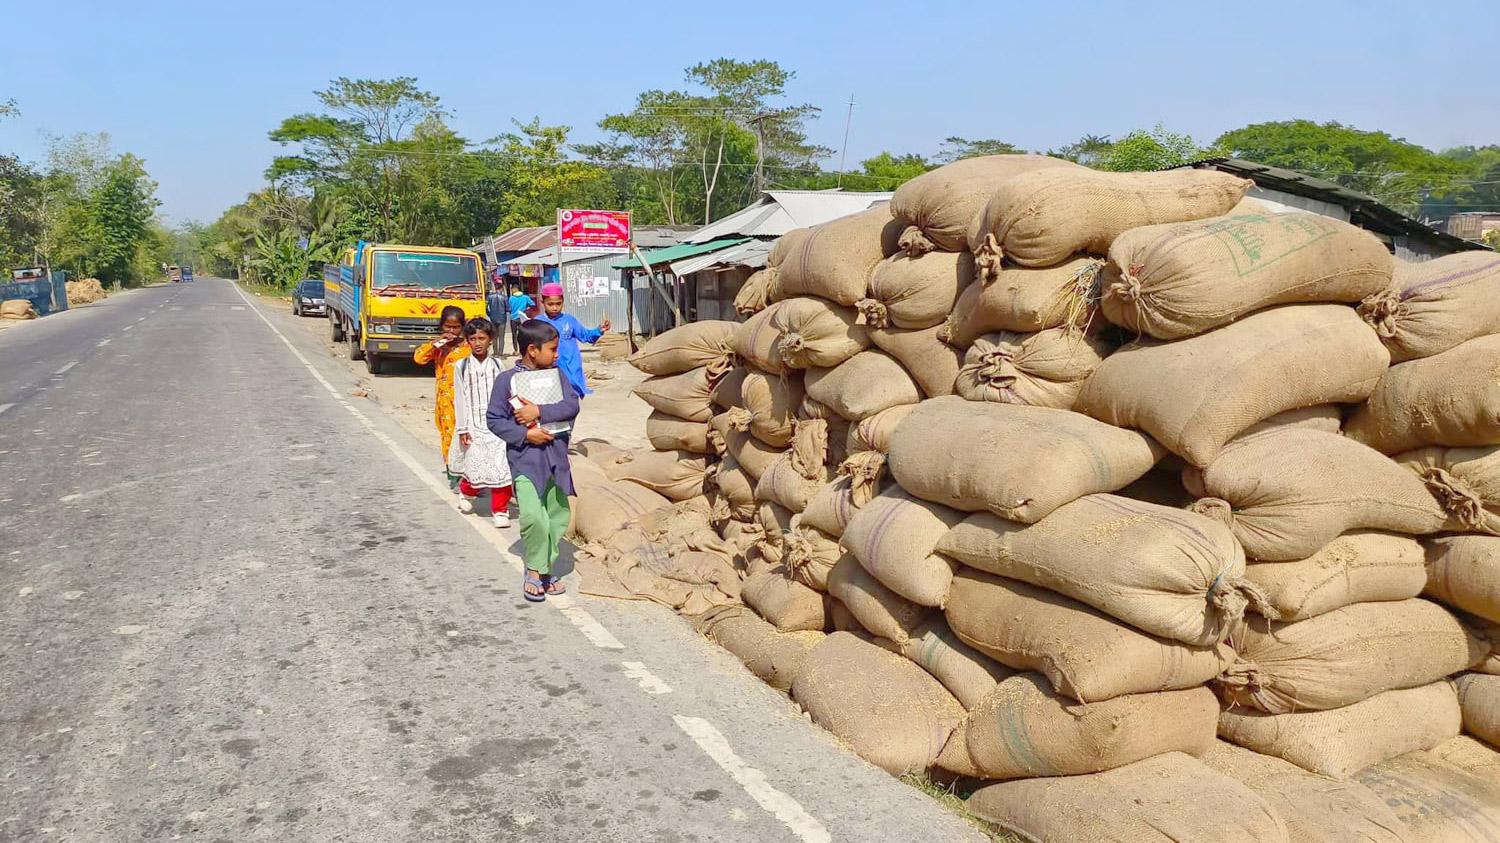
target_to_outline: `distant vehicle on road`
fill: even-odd
[[[191,266],[181,267],[181,281],[186,282],[190,282],[194,281],[194,273]]]
[[[327,310],[333,342],[348,342],[350,360],[365,360],[369,373],[379,374],[386,358],[411,357],[416,348],[440,334],[439,314],[446,305],[458,305],[468,318],[486,315],[486,282],[478,254],[468,249],[367,243],[362,241],[344,251],[341,262],[324,266]]]
[[[183,281],[183,277],[181,268],[175,265],[167,266],[167,275],[170,282],[179,283]]]
[[[328,311],[325,300],[325,286],[323,280],[313,279],[304,279],[297,284],[291,294],[292,302],[292,313],[297,316],[318,315],[326,315]]]

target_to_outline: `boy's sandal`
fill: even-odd
[[[530,602],[543,602],[546,597],[546,586],[538,576],[528,570],[525,574],[523,580],[523,594],[526,600]],[[531,589],[535,587],[535,594]]]
[[[559,595],[565,593],[567,589],[560,579],[555,578],[549,575],[542,575],[547,595]]]

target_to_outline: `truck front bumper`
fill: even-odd
[[[389,337],[374,335],[365,338],[366,353],[373,353],[383,355],[404,355],[409,357],[422,345],[431,340],[427,338],[411,338]]]

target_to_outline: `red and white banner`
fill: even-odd
[[[590,210],[580,209],[558,209],[557,220],[560,252],[617,253],[628,253],[631,241],[631,216],[629,211]]]

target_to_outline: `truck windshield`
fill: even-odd
[[[475,287],[477,275],[474,257],[467,256],[398,252],[376,252],[374,256],[372,287],[377,290],[387,287],[414,287],[426,289],[439,289],[464,286]]]

